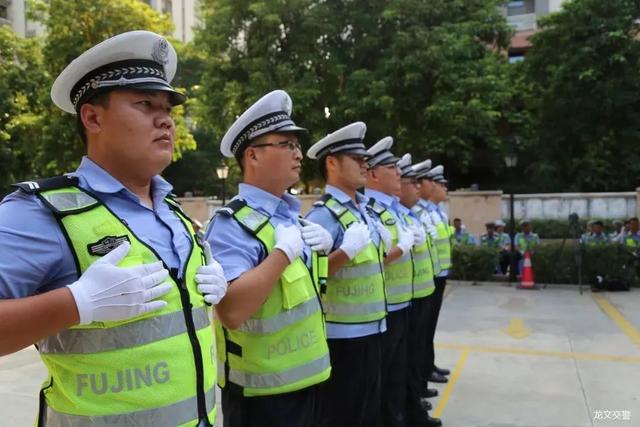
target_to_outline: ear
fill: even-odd
[[[86,130],[87,135],[91,134],[95,134],[99,133],[102,129],[102,113],[105,109],[102,107],[86,103],[81,106],[79,113],[80,118]]]
[[[375,168],[373,169],[367,169],[367,173],[368,179],[372,180],[373,181],[378,181],[378,180]]]

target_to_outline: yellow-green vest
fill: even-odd
[[[640,248],[640,238],[636,237],[634,240],[634,235],[627,234],[624,239],[625,246],[632,249],[639,248]]]
[[[408,252],[393,262],[384,266],[384,272],[387,301],[390,304],[398,304],[408,302],[412,299],[413,293],[413,268],[411,252]],[[397,246],[398,241],[398,225],[395,216],[384,206],[371,197],[367,206],[380,220],[385,227],[390,233],[392,238],[391,247]]]
[[[98,322],[72,327],[37,343],[38,351],[50,374],[40,393],[39,425],[53,426],[118,425],[123,426],[194,425],[206,417],[212,425],[216,415],[215,392],[216,373],[213,358],[213,334],[208,315],[211,309],[197,290],[194,278],[196,271],[205,261],[202,248],[195,238],[191,223],[174,201],[167,197],[166,201],[180,219],[191,238],[192,248],[181,279],[174,270],[168,279],[174,286],[162,299],[168,303],[164,309],[121,321]],[[127,225],[95,196],[78,188],[76,178],[57,177],[46,181],[33,191],[53,212],[68,242],[80,275],[94,262],[124,241],[131,242],[131,248],[120,266],[132,266],[159,261],[160,257],[152,248],[137,238]]]
[[[422,224],[425,229],[427,237],[427,243],[430,253],[434,276],[437,276],[442,270],[436,246],[436,243],[431,235],[427,230],[425,224]],[[414,213],[419,219],[424,214],[428,214],[427,210],[418,204],[416,204],[411,209]]]
[[[326,320],[330,322],[351,324],[356,323],[365,323],[382,320],[386,317],[386,299],[384,282],[383,247],[382,241],[378,247],[372,242],[341,268],[328,278],[326,285],[321,288],[322,304]],[[344,230],[350,225],[358,220],[348,208],[344,206],[334,198],[327,194],[313,206],[323,206],[327,208],[341,225]]]
[[[413,299],[423,298],[431,295],[435,289],[433,269],[428,239],[423,244],[413,248],[412,251],[413,273]],[[412,225],[416,222],[410,215],[406,214],[402,216],[407,224]]]
[[[232,330],[223,327],[218,320],[215,321],[219,367],[219,384],[223,388],[228,381],[242,387],[244,396],[260,396],[281,394],[303,389],[327,380],[331,371],[329,354],[318,289],[326,280],[328,264],[326,256],[320,256],[313,251],[311,272],[300,257],[296,258],[284,271],[267,299],[258,311],[249,318],[237,329]],[[217,212],[233,217],[243,228],[261,242],[267,253],[271,253],[275,244],[275,230],[268,216],[248,206],[244,200],[236,199]]]
[[[435,246],[438,253],[438,257],[441,271],[450,269],[452,265],[451,264],[451,228],[443,221],[439,221],[436,227],[437,231],[437,238]]]

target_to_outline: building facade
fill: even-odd
[[[538,29],[537,23],[538,19],[551,13],[559,11],[566,0],[514,0],[509,2],[501,9],[506,17],[508,22],[514,29],[515,33],[511,41],[511,46],[509,50],[509,57],[511,62],[515,62],[523,59],[526,52],[531,46],[529,39]]]
[[[188,42],[192,40],[194,36],[194,29],[198,24],[197,12],[198,8],[198,0],[139,0],[143,1],[156,11],[170,15],[174,24],[174,37],[183,42]],[[0,25],[10,25],[15,33],[22,37],[31,37],[45,33],[45,27],[39,23],[28,19],[27,8],[28,7],[27,0],[0,0]]]

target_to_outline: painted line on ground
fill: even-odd
[[[626,319],[619,310],[614,307],[605,296],[596,294],[591,296],[598,305],[630,339],[635,345],[640,345],[640,331],[637,330],[633,324]]]
[[[438,404],[433,413],[433,417],[439,418],[446,406],[453,389],[463,369],[470,352],[469,348],[463,348],[462,353],[459,358],[453,371],[441,398],[439,400]]]
[[[546,351],[523,348],[512,348],[485,346],[463,345],[448,343],[438,343],[435,347],[439,349],[447,349],[464,351],[468,350],[472,352],[491,353],[497,353],[521,355],[526,356],[537,356],[567,359],[571,359],[589,361],[604,361],[619,362],[633,364],[640,364],[640,356],[621,356],[600,354],[572,352],[560,352]]]

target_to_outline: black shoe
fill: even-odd
[[[432,404],[425,398],[421,398],[420,401],[420,403],[422,407],[425,411],[429,411],[432,410]]]
[[[441,419],[428,416],[425,420],[422,420],[416,424],[415,423],[415,427],[441,427],[442,423]]]
[[[448,378],[442,375],[437,373],[435,372],[436,371],[432,372],[428,380],[429,382],[438,383],[446,383],[448,382]]]
[[[438,394],[439,394],[437,389],[433,389],[427,388],[421,392],[421,397],[426,398],[430,398],[438,396]]]
[[[448,369],[440,368],[434,365],[434,371],[441,375],[446,376],[450,374],[450,370]]]

